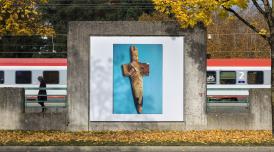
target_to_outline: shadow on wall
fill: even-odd
[[[95,116],[93,117],[98,117],[104,119],[104,114],[109,112],[107,111],[111,110],[112,111],[113,110],[109,108],[111,107],[109,104],[108,106],[106,101],[107,101],[111,100],[112,92],[112,88],[107,84],[112,82],[112,81],[108,75],[112,75],[112,70],[111,63],[112,65],[112,61],[110,58],[106,63],[100,60],[95,60],[91,58],[91,66],[92,64],[91,73],[91,78],[94,83],[91,83],[91,100],[92,102],[90,106],[91,106],[90,113]],[[101,108],[97,108],[91,107],[94,105],[100,105]],[[94,111],[91,110],[94,109]]]
[[[185,43],[190,43],[187,41],[195,41],[190,44],[192,44],[191,49],[190,51],[187,51],[187,55],[192,58],[194,62],[195,62],[197,66],[198,64],[198,70],[204,73],[205,73],[206,69],[206,52],[205,54],[206,49],[204,48],[206,48],[205,44],[199,43],[197,42],[202,42],[199,40],[198,41],[194,38],[195,39],[189,40],[187,39]]]

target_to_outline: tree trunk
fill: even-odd
[[[272,136],[274,136],[274,99],[273,101],[274,96],[273,91],[274,91],[273,87],[274,85],[274,70],[273,72],[274,66],[274,26],[270,28],[270,39],[271,55],[271,101],[272,117]]]

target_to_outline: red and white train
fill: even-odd
[[[67,84],[67,59],[59,58],[0,58],[0,87],[9,87],[32,88],[39,88],[39,82],[37,78],[40,76],[44,76],[48,88],[66,88]],[[58,96],[59,95],[66,95],[66,89],[54,89],[52,90],[48,90],[47,92],[49,96],[54,95]],[[34,90],[26,89],[25,95],[33,95],[38,94],[38,89]]]
[[[249,95],[248,89],[253,88],[271,88],[271,59],[207,59],[207,96],[212,100],[242,100]],[[30,88],[39,87],[38,76],[42,76],[44,77],[49,88],[66,88],[67,84],[67,59],[61,58],[0,58],[0,87],[19,87]],[[66,94],[66,90],[51,90],[47,93],[56,95],[61,94]],[[26,91],[26,94],[35,94],[39,91],[34,91],[36,92]]]
[[[249,89],[254,88],[271,88],[271,59],[207,59],[207,95],[209,99],[213,101],[215,100],[220,101],[224,100],[241,101],[246,100],[249,94]]]

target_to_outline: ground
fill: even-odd
[[[198,131],[103,131],[81,132],[74,132],[52,131],[8,131],[2,130],[0,133],[0,146],[11,146],[15,145],[24,146],[165,146],[217,146],[274,146],[274,139],[272,136],[271,131],[251,131],[229,130],[220,130]]]

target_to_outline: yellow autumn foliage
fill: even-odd
[[[265,28],[261,29],[260,28],[259,34],[261,35],[265,35],[269,34],[267,30],[268,29],[263,29]]]
[[[213,145],[211,144],[225,145],[274,145],[274,140],[272,137],[271,131],[251,131],[229,130],[219,130],[197,131],[105,131],[97,132],[99,131],[89,132],[73,132],[51,131],[6,131],[2,130],[0,133],[0,145],[193,145],[191,144],[200,145]]]
[[[25,1],[17,0],[0,0],[0,36],[11,35],[44,35],[54,35],[55,33],[52,26],[48,25],[47,25],[42,21],[41,17],[42,13],[38,10],[37,5],[47,3],[47,0],[23,0]]]
[[[173,15],[182,26],[183,27],[192,27],[196,25],[197,23],[202,22],[206,25],[208,25],[212,23],[212,16],[214,13],[218,13],[222,16],[228,15],[227,14],[227,13],[223,8],[227,8],[236,7],[239,9],[243,9],[247,8],[249,0],[152,0],[155,5],[155,9],[162,13],[164,13],[168,15]]]

